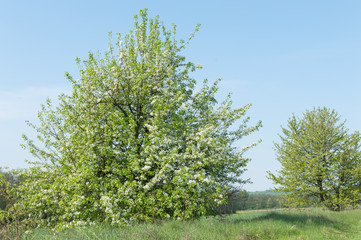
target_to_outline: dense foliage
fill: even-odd
[[[74,89],[70,95],[60,95],[59,106],[54,109],[49,99],[39,113],[40,127],[29,123],[38,133],[38,138],[44,145],[40,146],[26,136],[24,145],[39,161],[31,162],[31,168],[18,172],[25,180],[16,191],[19,203],[23,206],[25,216],[35,221],[38,226],[46,226],[58,228],[103,222],[108,222],[118,225],[163,218],[184,219],[210,214],[226,200],[226,194],[233,186],[246,182],[240,178],[249,159],[244,157],[244,152],[257,143],[240,148],[234,147],[236,141],[258,129],[262,123],[252,127],[245,126],[249,117],[244,117],[249,105],[232,110],[230,97],[219,104],[215,98],[218,81],[210,85],[205,80],[202,88],[195,93],[195,80],[188,75],[197,68],[193,63],[187,61],[179,54],[189,42],[175,40],[176,27],[169,31],[159,22],[158,17],[148,20],[147,11],[143,9],[135,19],[134,30],[124,36],[118,35],[115,45],[111,43],[108,51],[103,55],[94,55],[90,53],[88,60],[78,62],[80,69],[80,80],[74,80],[68,73],[67,75]]]
[[[360,144],[361,136],[359,132],[349,134],[344,122],[340,122],[340,116],[333,110],[325,108],[318,108],[311,111],[306,111],[302,118],[293,117],[289,119],[287,128],[282,128],[281,143],[275,144],[275,148],[277,153],[277,160],[283,165],[277,176],[269,172],[269,177],[273,180],[279,191],[288,193],[283,195],[289,205],[321,204],[329,209],[336,210],[340,210],[348,206],[357,206],[361,201],[361,157]]]

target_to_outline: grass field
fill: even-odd
[[[191,240],[202,239],[206,240],[219,239],[236,239],[240,240],[253,239],[308,239],[312,240],[321,239],[361,239],[361,210],[357,210],[338,212],[332,212],[320,210],[283,210],[285,211],[261,212],[248,212],[230,215],[223,217],[212,217],[189,221],[170,221],[160,222],[156,224],[143,224],[127,227],[117,228],[105,225],[99,225],[67,230],[56,233],[43,229],[38,229],[34,230],[30,233],[23,235],[23,239],[92,239],[106,240],[115,239],[145,239],[149,240],[154,239],[174,239]]]

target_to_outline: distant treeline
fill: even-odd
[[[280,208],[284,207],[283,200],[278,193],[269,190],[261,192],[255,192],[239,191],[229,194],[228,199],[229,199],[228,204],[222,207],[222,213],[234,213],[239,210],[250,210],[265,209]]]

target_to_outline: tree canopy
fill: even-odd
[[[355,132],[350,134],[348,129],[345,126],[345,121],[340,122],[340,116],[336,111],[325,108],[317,108],[306,112],[301,119],[294,116],[289,119],[287,127],[282,129],[281,142],[275,144],[277,159],[282,164],[282,169],[276,175],[269,172],[269,177],[276,185],[277,190],[285,193],[283,196],[287,201],[289,205],[299,205],[320,204],[332,210],[340,210],[348,206],[354,206],[361,202],[361,169],[360,132]]]
[[[176,25],[169,31],[160,23],[158,17],[149,19],[146,10],[141,10],[139,16],[135,16],[134,28],[127,36],[118,34],[115,44],[110,43],[109,48],[104,54],[91,54],[86,61],[77,60],[81,77],[77,80],[66,74],[73,87],[71,95],[59,95],[59,106],[53,107],[49,99],[39,113],[40,126],[29,123],[38,133],[38,139],[44,144],[40,146],[26,136],[24,146],[39,160],[31,162],[31,168],[19,171],[25,180],[17,190],[20,202],[26,210],[25,214],[36,221],[38,225],[60,228],[105,221],[118,225],[151,220],[159,218],[186,219],[211,214],[214,209],[225,201],[227,192],[236,185],[248,181],[240,178],[249,160],[243,154],[256,143],[240,148],[235,146],[236,141],[257,130],[261,126],[260,122],[250,128],[246,125],[249,119],[245,114],[250,105],[232,109],[230,95],[223,102],[217,102],[215,95],[218,89],[218,80],[213,84],[208,84],[206,79],[200,91],[195,91],[196,82],[189,74],[200,67],[186,60],[180,53],[190,41],[176,40]]]

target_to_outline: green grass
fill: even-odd
[[[167,221],[156,224],[143,224],[127,227],[117,228],[106,225],[98,225],[67,230],[53,234],[50,230],[42,229],[35,229],[29,234],[24,235],[22,239],[87,239],[92,240],[129,239],[133,240],[138,239],[176,239],[191,240],[202,239],[206,240],[215,239],[236,239],[240,240],[253,239],[308,239],[312,240],[321,239],[360,239],[361,233],[361,210],[346,211],[340,212],[333,212],[318,210],[293,210],[291,211],[263,212],[250,212],[231,215],[224,217],[212,217],[189,221]]]

